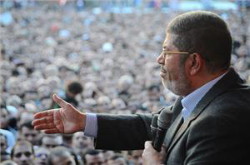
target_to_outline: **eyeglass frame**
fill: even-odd
[[[165,59],[167,55],[165,54],[176,54],[187,55],[192,54],[188,52],[176,51],[168,51],[163,49],[160,55],[164,54],[163,55],[163,59]]]
[[[28,151],[26,152],[22,152],[16,153],[15,152],[14,157],[19,158],[23,155],[24,155],[29,158],[32,154],[32,153]]]

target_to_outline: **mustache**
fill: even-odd
[[[167,71],[163,68],[165,67],[161,66],[161,72],[166,73]]]

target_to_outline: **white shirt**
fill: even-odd
[[[181,114],[182,112],[182,116],[184,119],[184,121],[189,117],[191,113],[199,102],[212,87],[227,73],[225,73],[220,76],[216,78],[205,84],[188,95],[181,100],[181,101],[183,108]]]

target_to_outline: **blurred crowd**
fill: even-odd
[[[114,151],[94,150],[94,140],[85,136],[83,132],[61,135],[47,135],[33,129],[31,122],[33,118],[33,114],[39,111],[59,107],[51,99],[51,95],[55,93],[84,112],[121,114],[150,113],[174,102],[177,97],[162,87],[159,74],[160,68],[155,59],[161,51],[165,33],[165,27],[170,19],[183,11],[174,11],[164,12],[154,9],[143,12],[138,11],[131,13],[119,13],[105,12],[100,9],[92,9],[76,10],[70,5],[61,6],[57,4],[42,4],[29,6],[24,8],[18,7],[1,8],[0,76],[1,104],[0,136],[1,148],[1,162],[13,164],[64,164],[107,164],[134,165],[141,164],[141,150],[129,151]],[[250,85],[250,41],[249,37],[250,31],[250,11],[214,11],[222,16],[228,24],[234,38],[232,60],[232,65]]]

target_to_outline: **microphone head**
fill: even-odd
[[[165,109],[163,110],[162,110],[158,118],[158,122],[157,123],[158,127],[162,128],[163,129],[167,129],[170,125],[170,124],[172,117],[172,111],[168,110],[170,109]]]

